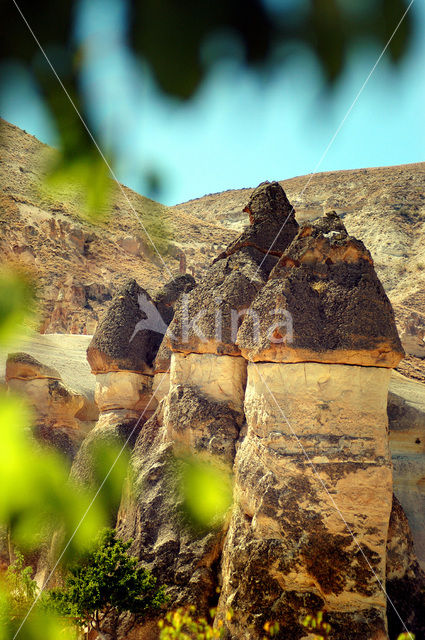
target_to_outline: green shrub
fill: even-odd
[[[106,529],[101,535],[94,550],[79,564],[71,568],[64,588],[51,590],[46,597],[46,605],[62,615],[70,617],[76,625],[82,628],[94,629],[101,634],[103,624],[108,615],[113,613],[117,614],[128,613],[132,614],[133,625],[143,621],[152,613],[161,609],[166,600],[163,586],[157,587],[156,578],[143,568],[138,566],[138,560],[127,553],[131,543],[120,540],[114,530]]]

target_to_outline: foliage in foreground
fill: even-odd
[[[14,562],[8,568],[4,577],[4,588],[9,597],[10,608],[9,609],[9,617],[13,620],[19,619],[29,610],[37,594],[37,583],[32,579],[33,569],[29,566],[25,566],[24,556],[16,549]]]
[[[209,621],[204,617],[195,618],[195,607],[192,606],[187,609],[181,608],[167,613],[164,619],[159,621],[158,625],[160,629],[160,640],[215,640],[223,637],[223,627],[220,620],[217,627],[213,627],[213,620],[215,613],[214,608],[210,612],[211,621]]]
[[[64,625],[63,619],[35,605],[38,588],[32,577],[33,569],[24,563],[24,557],[19,551],[15,550],[15,560],[8,568],[1,580],[0,589],[0,640],[12,640],[19,636],[20,640],[71,640],[75,640],[75,633],[69,625]]]
[[[204,617],[195,617],[196,608],[192,606],[186,609],[181,608],[166,614],[165,618],[159,621],[158,625],[160,629],[160,633],[159,640],[216,640],[224,637],[224,631],[222,619],[218,621],[217,625],[214,626],[215,609],[210,609],[210,622]],[[324,620],[324,612],[320,611],[315,615],[308,615],[300,622],[308,631],[314,633],[314,640],[327,640],[331,638],[331,625]],[[276,636],[281,628],[279,622],[272,622],[268,621],[263,626],[265,634],[261,640],[268,640]],[[415,635],[407,632],[399,635],[397,640],[415,640]],[[232,619],[232,611],[226,613],[227,620]]]
[[[132,541],[125,542],[118,538],[114,530],[106,529],[99,538],[96,546],[83,562],[71,568],[64,588],[51,590],[47,597],[47,605],[58,613],[71,618],[76,625],[82,628],[92,628],[101,633],[103,623],[109,614],[131,613],[133,617],[133,625],[142,621],[153,612],[160,610],[166,600],[163,586],[157,587],[156,578],[143,568],[138,566],[138,560],[127,553]]]

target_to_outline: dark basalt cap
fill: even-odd
[[[251,313],[246,316],[238,333],[237,342],[243,355],[249,360],[275,362],[302,362],[306,361],[351,364],[369,366],[395,367],[404,355],[396,327],[391,304],[375,272],[371,256],[362,242],[348,235],[342,224],[332,217],[327,216],[316,225],[309,224],[302,227],[294,240],[271,273],[268,281],[251,305]]]
[[[154,302],[158,309],[164,321],[169,324],[173,318],[175,305],[181,296],[183,294],[192,290],[197,285],[194,277],[189,274],[182,274],[168,282],[154,295]]]
[[[264,266],[269,272],[276,262],[273,257],[280,257],[286,249],[298,231],[298,224],[295,219],[294,209],[289,202],[283,189],[278,182],[264,182],[254,190],[243,212],[248,212],[250,224],[235,241],[230,244],[214,261],[215,262],[229,256],[246,247],[254,247],[262,257],[260,263],[264,260]]]
[[[152,374],[152,364],[161,342],[167,326],[161,317],[149,294],[132,279],[127,282],[113,298],[105,316],[100,323],[87,350],[87,358],[93,373],[102,373],[112,371],[126,370],[148,374]]]
[[[252,193],[248,203],[245,207],[243,211],[249,213],[250,219],[250,224],[257,224],[267,220],[276,219],[282,223],[282,214],[290,215],[294,216],[294,210],[281,186],[278,182],[271,182],[265,181],[258,186]]]
[[[214,262],[201,282],[188,295],[185,308],[181,305],[177,306],[175,316],[170,325],[170,331],[165,338],[165,342],[172,350],[187,353],[212,353],[232,355],[239,355],[240,351],[235,342],[237,330],[244,314],[259,291],[264,285],[272,269],[297,233],[298,225],[294,217],[294,212],[281,186],[276,183],[262,183],[253,193],[246,208],[250,213],[251,223],[233,244],[229,246]],[[272,247],[269,255],[266,253]]]
[[[163,286],[157,293],[154,298],[157,307],[164,321],[168,324],[173,320],[175,306],[182,295],[192,290],[196,285],[195,279],[189,274],[184,274],[178,276]],[[168,345],[165,336],[155,358],[153,367],[154,373],[164,373],[169,370],[171,361],[171,351]]]

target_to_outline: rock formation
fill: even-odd
[[[178,306],[173,320],[170,325],[169,345],[173,351],[185,354],[204,353],[235,356],[241,353],[235,342],[238,329],[244,315],[248,310],[253,299],[266,282],[272,268],[294,237],[298,229],[293,210],[279,184],[274,182],[261,184],[252,194],[247,207],[250,218],[250,224],[237,240],[215,259],[207,274],[189,294],[185,305]],[[273,250],[267,253],[274,238]]]
[[[152,394],[153,361],[163,335],[154,329],[162,329],[153,323],[161,319],[151,298],[134,280],[129,280],[113,299],[104,317],[100,323],[87,349],[87,359],[96,378],[95,389],[95,400],[99,410],[99,420],[84,442],[74,462],[71,472],[72,476],[81,482],[90,484],[96,481],[94,474],[95,458],[102,447],[113,446],[118,449],[126,441],[130,447],[134,444],[139,428],[153,413],[156,407]]]
[[[425,570],[425,386],[415,381],[406,379],[397,372],[393,372],[388,400],[388,412],[390,431],[390,448],[392,457],[394,476],[394,492],[400,501],[409,520],[418,560],[423,570]]]
[[[193,278],[187,275],[178,277],[165,285],[156,295],[155,300],[133,280],[128,281],[116,295],[99,325],[87,349],[87,359],[96,378],[95,400],[99,410],[99,419],[95,427],[86,439],[73,466],[72,475],[85,482],[91,482],[92,455],[97,446],[105,446],[109,442],[120,446],[123,441],[132,446],[141,427],[154,412],[158,404],[153,385],[154,373],[154,360],[168,325],[173,316],[173,308],[182,293],[194,286]]]
[[[134,448],[132,460],[134,483],[123,499],[118,520],[120,535],[134,538],[133,551],[168,587],[172,605],[195,603],[201,612],[215,602],[215,590],[219,585],[218,616],[223,620],[229,638],[262,638],[264,622],[273,618],[281,623],[280,637],[306,638],[301,616],[326,608],[335,638],[388,638],[385,587],[386,571],[393,580],[396,562],[386,566],[387,549],[402,548],[411,532],[404,525],[388,538],[393,499],[392,471],[388,442],[387,393],[391,370],[403,356],[391,306],[375,272],[370,254],[361,242],[349,236],[335,212],[328,213],[318,224],[298,228],[292,208],[278,185],[265,183],[254,192],[249,203],[250,227],[215,260],[206,276],[178,305],[156,359],[156,367],[165,371],[171,354],[170,388],[153,417],[145,423]],[[213,531],[192,531],[182,519],[178,478],[188,452],[234,471],[234,504],[228,521]],[[401,573],[415,594],[420,574],[411,569],[413,556]],[[270,225],[278,232],[286,219],[289,226],[274,244],[275,251],[268,254]],[[392,580],[397,600],[411,620],[410,604]],[[393,511],[391,522],[400,522],[402,510]],[[230,608],[234,612],[230,622],[225,615]],[[390,638],[396,626],[391,621]]]
[[[387,551],[386,586],[388,598],[387,614],[390,640],[396,640],[400,634],[406,631],[405,624],[409,632],[415,634],[415,639],[425,638],[425,573],[420,568],[415,554],[413,542],[408,521],[398,499],[394,496],[388,532]]]
[[[387,393],[391,366],[396,366],[403,354],[390,303],[376,276],[370,256],[361,242],[351,238],[334,216],[326,216],[318,226],[304,226],[271,273],[268,281],[251,305],[252,314],[246,316],[238,333],[237,344],[249,362],[245,400],[245,412],[248,429],[235,461],[235,504],[223,555],[223,587],[218,609],[223,613],[231,606],[236,613],[228,626],[233,637],[243,637],[249,627],[252,638],[260,637],[268,614],[285,621],[286,632],[296,637],[303,637],[299,622],[300,611],[326,607],[335,637],[386,637],[386,599],[381,587],[385,582],[385,550],[392,499],[392,473],[387,437]],[[264,587],[261,606],[252,585],[259,576]],[[285,322],[271,323],[279,315]]]
[[[85,401],[83,397],[65,386],[58,371],[51,367],[43,364],[29,354],[23,352],[8,355],[6,365],[5,378],[8,389],[22,395],[34,410],[34,418],[33,433],[37,440],[41,443],[55,448],[72,461],[85,435],[80,421],[77,417],[78,412],[83,409]]]
[[[182,498],[178,491],[178,480],[187,455],[211,461],[226,474],[231,472],[240,430],[244,421],[243,406],[246,377],[246,362],[238,353],[235,338],[241,318],[277,260],[276,255],[267,256],[267,241],[260,234],[272,224],[276,234],[289,215],[289,223],[275,249],[281,254],[295,234],[297,227],[291,208],[279,185],[266,183],[254,192],[249,205],[252,211],[252,241],[248,240],[249,233],[243,234],[241,241],[213,264],[207,276],[180,301],[156,360],[158,369],[165,370],[171,354],[170,389],[153,418],[146,423],[139,436],[133,454],[133,468],[136,480],[133,490],[123,503],[119,517],[119,531],[135,539],[134,550],[143,562],[166,583],[173,605],[195,603],[204,613],[215,602],[218,583],[217,568],[226,528],[221,522],[213,531],[194,530],[185,521],[181,511]],[[263,201],[269,202],[268,215],[264,210]]]

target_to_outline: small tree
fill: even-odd
[[[71,568],[64,588],[54,589],[49,592],[46,603],[62,615],[70,617],[76,625],[82,628],[94,629],[103,638],[102,630],[103,624],[108,615],[128,613],[132,614],[132,626],[146,618],[151,613],[161,608],[166,599],[163,586],[157,587],[156,578],[143,568],[138,566],[138,560],[127,553],[132,541],[125,542],[117,537],[115,530],[107,529],[101,534],[94,549],[83,562]]]

